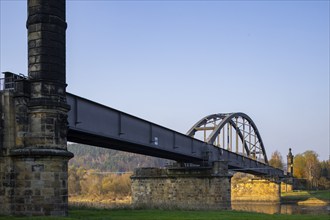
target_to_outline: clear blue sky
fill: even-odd
[[[105,1],[71,1],[67,0],[67,75],[68,91],[76,94],[184,133],[199,119],[209,114],[227,112],[243,112],[249,115],[257,125],[266,146],[268,157],[276,150],[280,151],[285,160],[289,147],[293,148],[293,154],[302,153],[307,150],[315,150],[319,155],[319,160],[329,159],[329,1]],[[27,15],[26,1],[1,1],[1,63],[0,70],[27,74],[27,33],[25,25]]]

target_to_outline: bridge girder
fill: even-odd
[[[270,166],[263,161],[238,153],[217,146],[175,131],[142,119],[103,105],[94,102],[72,94],[67,93],[67,101],[71,108],[68,114],[68,132],[67,137],[68,141],[124,151],[136,153],[189,163],[206,166],[210,165],[216,161],[227,161],[229,169],[261,176],[271,176],[284,177],[283,171]],[[236,132],[243,137],[244,133]],[[235,124],[231,125],[235,128]]]

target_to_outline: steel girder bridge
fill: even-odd
[[[177,161],[182,163],[186,163],[205,166],[211,165],[215,161],[228,161],[228,168],[232,170],[248,173],[261,176],[267,176],[273,178],[283,178],[284,174],[283,170],[277,169],[269,165],[264,145],[259,132],[255,124],[249,116],[243,113],[213,114],[201,119],[185,134],[183,134],[125,113],[69,93],[67,93],[67,101],[71,108],[68,114],[68,133],[67,137],[68,141],[124,151],[158,157]]]

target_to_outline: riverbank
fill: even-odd
[[[95,195],[91,196],[69,196],[69,204],[72,206],[77,207],[100,208],[104,209],[105,208],[111,209],[116,208],[114,209],[130,208],[131,204],[131,197],[129,196],[120,197],[112,198],[108,196],[104,196],[100,195],[98,196]],[[302,205],[306,206],[311,205],[325,206],[330,204],[330,190],[318,191],[297,191],[286,193],[282,193],[281,198],[281,204],[293,204]],[[234,207],[238,207],[235,203],[233,203]],[[267,204],[266,205],[270,206],[274,204]],[[241,210],[243,211],[249,211],[247,210]],[[241,209],[234,209],[235,210],[239,210]],[[276,211],[273,212],[276,213]]]
[[[330,204],[330,190],[320,190],[318,191],[295,191],[286,193],[282,193],[281,198],[281,203],[288,204],[308,205],[325,205]]]
[[[232,210],[237,211],[257,213],[272,214],[287,214],[291,215],[302,214],[330,214],[330,205],[329,200],[330,194],[330,190],[326,191],[298,191],[287,193],[282,193],[282,203],[237,203],[232,202]],[[80,208],[113,209],[131,209],[131,197],[120,197],[109,199],[109,196],[95,196],[91,197],[77,196],[75,197],[70,197],[69,202],[72,207]]]
[[[130,200],[128,197],[117,199],[112,199],[105,200],[104,198],[94,197],[93,199],[84,197],[83,198],[75,197],[71,197],[69,215],[68,217],[52,217],[53,220],[74,220],[78,219],[95,220],[107,219],[116,220],[168,220],[214,220],[218,219],[235,220],[243,219],[248,220],[300,220],[329,220],[329,214],[322,214],[318,213],[314,214],[272,214],[279,212],[275,211],[268,214],[240,211],[194,211],[172,210],[133,210],[130,205]],[[299,191],[282,194],[282,199],[285,203],[301,205],[299,203],[304,202],[302,205],[311,204],[316,200],[320,200],[323,203],[330,204],[330,190],[326,191]],[[29,220],[33,219],[40,220],[45,220],[50,218],[48,217],[16,217],[0,216],[0,220]],[[290,210],[284,213],[290,213]],[[101,199],[101,203],[97,200]]]
[[[304,220],[328,220],[330,215],[282,215],[284,214],[276,215],[272,215],[256,213],[241,212],[235,211],[191,211],[169,210],[145,210],[119,209],[80,209],[72,208],[69,212],[69,217],[52,217],[51,220],[74,220],[78,219],[99,220],[103,219],[120,220],[191,220],[216,220],[220,219],[233,220],[238,220],[242,219],[249,220],[297,220],[295,219]],[[31,218],[25,217],[10,217],[0,216],[0,220],[29,220],[33,219],[38,220],[46,220],[50,217],[35,217]]]

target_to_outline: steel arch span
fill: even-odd
[[[255,124],[251,118],[244,113],[238,112],[236,113],[222,113],[209,115],[203,118],[196,123],[187,133],[188,136],[200,139],[207,143],[245,156],[268,164],[268,161],[265,148],[260,134]]]

